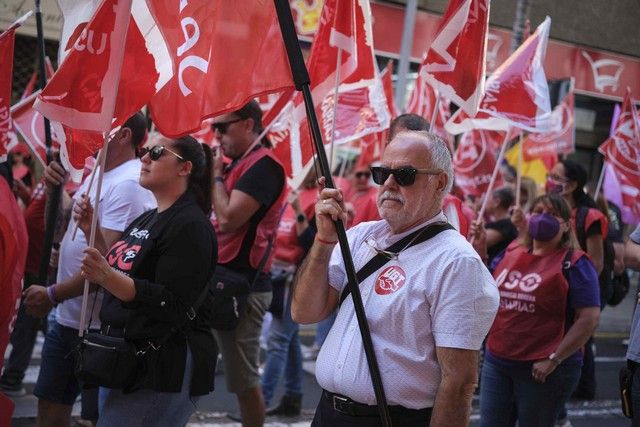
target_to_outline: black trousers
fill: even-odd
[[[331,399],[324,390],[311,425],[313,427],[383,427],[382,421],[378,415],[364,416],[358,416],[350,415],[337,411],[334,407]],[[393,426],[404,427],[423,427],[428,426],[431,418],[431,409],[418,411],[397,407],[393,407],[390,411],[391,418]]]

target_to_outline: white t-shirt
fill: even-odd
[[[137,159],[128,161],[105,173],[102,184],[98,215],[100,227],[121,232],[136,218],[145,211],[155,208],[156,202],[152,193],[139,185],[141,162]],[[78,229],[75,240],[71,240],[75,226],[75,221],[71,219],[60,245],[57,282],[64,281],[79,271],[84,256],[83,250],[89,245],[82,230]],[[79,330],[82,296],[64,301],[56,307],[56,319],[59,324]],[[91,328],[100,328],[99,315],[102,297],[102,292],[98,292],[94,302],[95,293],[89,293],[87,317],[92,319]],[[81,194],[88,193],[94,207],[97,182],[96,178],[93,183],[92,188],[88,191],[89,178],[87,177],[75,194],[74,201],[80,198]]]
[[[397,260],[391,260],[359,285],[385,390],[389,404],[419,409],[433,406],[441,375],[435,352],[435,346],[478,350],[491,326],[498,308],[499,294],[494,280],[470,244],[456,230],[446,230],[429,240],[401,251]],[[351,296],[340,307],[336,320],[321,349],[316,364],[316,378],[321,387],[329,391],[347,396],[358,402],[375,405],[376,401]],[[393,235],[386,221],[366,222],[351,229],[347,232],[356,272],[376,254],[371,246],[384,249],[417,229],[433,221],[445,221],[445,216],[441,213],[434,218],[403,233]],[[329,284],[341,293],[346,286],[347,280],[340,249],[335,247],[329,265]]]

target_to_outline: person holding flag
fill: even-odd
[[[397,135],[385,149],[380,166],[371,168],[373,180],[379,187],[377,202],[382,220],[362,223],[348,230],[347,235],[356,269],[360,269],[375,257],[381,261],[361,285],[363,299],[388,401],[393,425],[419,425],[466,426],[469,420],[471,397],[477,381],[478,351],[498,309],[498,291],[492,278],[474,249],[447,221],[442,211],[443,200],[452,185],[452,160],[446,143],[438,136],[424,132],[405,132]],[[324,390],[313,421],[313,426],[380,426],[379,414],[369,372],[363,368],[367,363],[351,297],[333,220],[346,221],[345,199],[340,189],[324,188],[316,205],[317,234],[314,242],[296,278],[292,306],[292,318],[299,323],[316,323],[338,308],[337,318],[319,354],[316,364],[316,378]]]
[[[42,427],[69,425],[72,407],[81,389],[74,372],[75,367],[74,358],[67,357],[80,341],[79,335],[83,280],[79,272],[83,251],[88,245],[89,238],[81,229],[73,239],[76,221],[70,221],[61,242],[56,283],[47,287],[32,284],[23,293],[27,313],[39,317],[45,317],[55,306],[55,320],[50,323],[43,347],[42,361],[34,393],[38,400],[38,425]],[[146,119],[142,113],[135,113],[117,132],[110,142],[107,150],[101,201],[98,216],[106,248],[117,241],[128,224],[139,215],[155,206],[152,194],[139,185],[141,162],[136,156],[136,148],[142,143],[146,133]],[[69,176],[59,163],[52,161],[45,171],[49,195],[54,186],[64,183]],[[88,197],[95,205],[95,189],[97,182],[92,182],[88,176],[74,195],[74,205]],[[98,329],[100,325],[97,314],[101,305],[100,296],[90,313],[95,313],[89,329]]]

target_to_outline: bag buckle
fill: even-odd
[[[339,396],[334,394],[332,397],[333,408],[337,411],[348,415],[355,416],[355,411],[352,403],[347,397]]]
[[[188,311],[187,312],[187,316],[191,322],[192,321],[196,318],[196,313],[193,307],[189,307]]]

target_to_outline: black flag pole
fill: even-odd
[[[38,274],[38,284],[46,285],[53,242],[54,232],[61,197],[62,185],[56,185],[50,194],[48,194],[45,231],[42,253]],[[43,90],[47,82],[45,59],[45,48],[40,0],[35,0],[35,10],[37,30],[37,38],[39,61],[39,86]],[[44,127],[47,161],[48,165],[53,159],[52,145],[50,121],[44,116]]]
[[[294,25],[288,0],[274,0],[280,27],[287,52],[294,82],[298,91],[302,91],[313,143],[317,154],[321,172],[326,179],[325,183],[327,188],[335,188],[323,143],[320,129],[316,115],[310,87],[310,78],[304,61]],[[375,353],[360,291],[343,221],[337,220],[335,224],[340,247],[345,266],[352,298],[366,356],[380,415],[383,425],[388,427],[392,425],[379,367]]]

